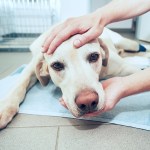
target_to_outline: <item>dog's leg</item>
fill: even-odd
[[[122,37],[123,38],[119,41],[117,41],[119,42],[114,45],[119,49],[123,49],[127,52],[146,52],[146,48],[141,44],[136,41],[126,38]]]
[[[141,44],[140,44],[136,41],[126,38],[115,32],[108,29],[107,30],[107,34],[108,32],[109,36],[113,42],[116,48],[119,49],[124,49],[125,51],[136,52],[144,52],[148,49],[146,47]]]
[[[25,96],[27,90],[36,83],[37,79],[34,71],[36,63],[38,62],[40,58],[37,58],[39,59],[33,57],[32,61],[28,64],[28,65],[23,71],[16,82],[17,82],[14,88],[10,91],[9,92],[7,96],[0,100],[0,129],[4,128],[12,119],[18,111],[19,109],[19,105],[23,100]]]
[[[121,67],[120,71],[119,76],[125,76],[133,74],[139,71],[140,71],[140,69],[125,62],[124,62]]]

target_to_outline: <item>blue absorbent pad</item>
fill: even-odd
[[[138,128],[148,130],[150,130],[150,92],[146,92],[144,93],[138,94],[124,98],[118,103],[114,109],[108,112],[106,112],[96,117],[85,119],[88,120],[104,122],[105,122],[122,125]],[[39,82],[37,82],[27,93],[23,103],[21,104],[20,108],[19,113],[32,114],[41,115],[58,116],[63,117],[74,118],[69,111],[62,106],[61,105],[58,100],[61,96],[61,92],[54,84],[50,82],[48,86],[44,87],[41,86]],[[26,66],[24,65],[19,68],[13,73],[0,81],[0,89],[1,93],[0,96],[0,100],[4,97],[6,96],[10,89],[14,87],[20,74],[24,68]]]

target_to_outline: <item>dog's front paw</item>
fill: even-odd
[[[7,126],[7,125],[12,119],[18,111],[19,110],[19,106],[18,106],[14,104],[9,103],[6,101],[0,101],[0,129],[1,129]]]

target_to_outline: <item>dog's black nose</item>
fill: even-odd
[[[95,111],[95,110],[97,107],[98,102],[99,100],[98,101],[99,98],[97,93],[92,91],[83,91],[77,96],[75,101],[79,109],[84,112],[87,113]]]

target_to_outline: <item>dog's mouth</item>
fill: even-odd
[[[72,112],[71,112],[74,117],[79,118],[89,118],[98,116],[102,113],[102,109],[98,110],[96,110],[92,112],[88,112],[82,113],[84,112],[79,112],[79,114],[77,115]]]
[[[99,111],[98,108],[95,108],[97,109],[90,111],[92,110],[88,110],[84,111],[78,110],[78,114],[76,114],[72,111],[70,109],[70,111],[74,117],[79,118],[83,117],[82,118],[94,117],[99,115],[103,109],[102,107]],[[61,105],[62,105],[67,109],[69,108],[67,106],[63,99],[60,99],[60,101]]]
[[[85,118],[91,117],[95,117],[99,115],[101,110],[98,111],[97,109],[97,111],[89,113],[84,114],[82,117]]]
[[[95,110],[86,109],[88,110],[83,111],[79,109],[78,110],[78,116],[76,116],[76,118],[87,117],[91,117],[96,115],[98,111],[98,108],[93,109]]]
[[[90,111],[88,112],[81,112],[79,116],[74,116],[77,118],[82,118],[80,117],[84,118],[88,118],[95,117],[99,115],[103,112],[103,108],[102,108],[99,110],[97,109],[91,112]]]

